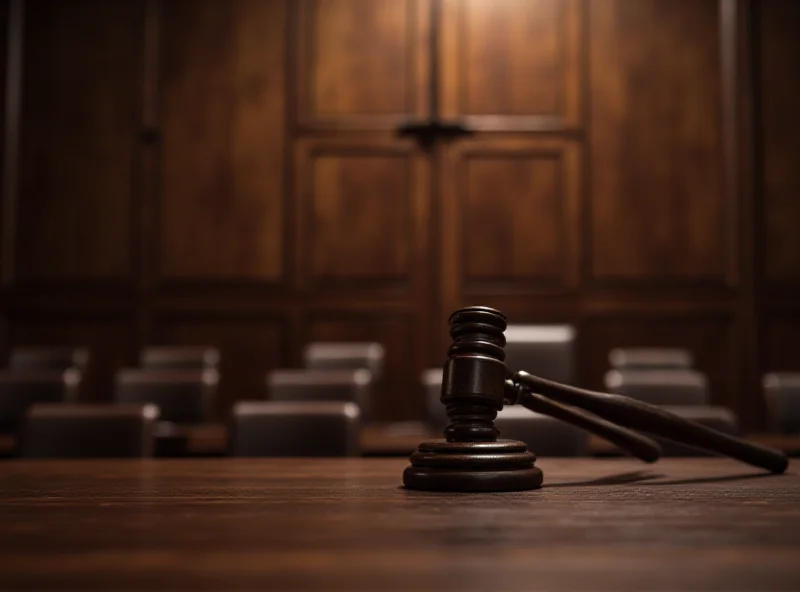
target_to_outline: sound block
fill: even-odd
[[[492,442],[450,442],[446,440],[434,440],[421,443],[410,459],[412,464],[404,470],[403,481],[406,488],[418,490],[460,492],[502,492],[530,490],[539,488],[543,480],[542,470],[534,466],[536,456],[527,450],[525,443],[513,440],[499,440]]]

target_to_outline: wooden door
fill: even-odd
[[[440,150],[442,275],[439,287],[443,314],[463,305],[480,304],[494,306],[513,316],[514,320],[569,320],[572,311],[568,303],[577,286],[580,265],[578,248],[582,175],[581,146],[574,136],[582,130],[581,90],[580,85],[581,25],[580,2],[572,0],[498,0],[492,3],[478,0],[443,0],[440,53],[443,73],[439,82],[444,117],[463,120],[476,132],[472,137],[447,144]]]
[[[429,9],[428,0],[303,0],[295,4],[296,58],[294,132],[292,143],[294,195],[292,257],[294,273],[293,291],[304,303],[298,317],[302,344],[313,341],[381,341],[387,349],[386,379],[373,408],[378,419],[417,418],[423,409],[418,377],[428,350],[431,272],[430,237],[431,182],[428,157],[414,141],[397,137],[396,130],[403,121],[427,116],[427,80],[429,56],[426,43]]]

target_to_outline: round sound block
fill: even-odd
[[[410,489],[433,491],[472,492],[500,492],[529,490],[538,488],[542,485],[543,475],[540,469],[534,466],[536,456],[528,451],[524,443],[512,440],[499,440],[495,442],[449,442],[445,440],[435,440],[422,443],[411,457],[411,466],[407,467],[403,476],[404,485]]]

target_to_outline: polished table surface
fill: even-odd
[[[724,459],[668,459],[649,466],[630,459],[540,459],[547,486],[538,491],[504,494],[452,494],[406,491],[400,485],[404,459],[191,459],[183,460],[69,461],[5,461],[0,467],[0,588],[13,589],[371,590],[532,590],[536,589],[683,590],[800,590],[800,483],[794,463],[785,476],[766,476],[747,466]]]

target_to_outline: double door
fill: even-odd
[[[428,346],[419,363],[439,362],[446,347],[446,318],[450,311],[465,304],[491,304],[523,319],[569,317],[568,294],[577,286],[582,119],[580,2],[573,0],[303,0],[296,13],[298,114],[297,161],[298,194],[310,211],[313,273],[364,277],[365,289],[405,294],[404,306],[415,316],[414,342]],[[324,231],[335,225],[343,232],[334,238]],[[432,122],[442,123],[445,129],[438,132]]]

